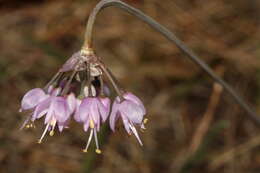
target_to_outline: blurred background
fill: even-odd
[[[105,127],[100,135],[102,155],[96,155],[92,149],[88,154],[81,151],[85,146],[88,134],[83,132],[82,126],[72,122],[70,128],[61,134],[57,131],[54,137],[46,137],[42,145],[38,145],[37,141],[43,130],[43,121],[39,120],[36,124],[36,129],[18,131],[26,115],[18,113],[21,99],[24,93],[33,88],[44,86],[70,56],[81,48],[86,23],[89,13],[98,1],[94,0],[0,0],[0,120],[0,173],[80,173],[87,172],[102,173],[155,173],[159,172],[168,173],[260,173],[260,142],[259,127],[249,120],[247,115],[220,86],[216,84],[196,65],[191,62],[179,49],[139,20],[116,8],[108,8],[99,15],[94,30],[95,50],[119,80],[122,86],[140,97],[146,106],[148,122],[147,129],[144,133],[140,132],[144,147],[140,147],[134,136],[128,137],[122,126],[115,134]],[[260,115],[260,34],[259,30],[260,8],[260,2],[256,0],[245,1],[241,0],[126,0],[124,1],[140,9],[170,29],[232,86]]]

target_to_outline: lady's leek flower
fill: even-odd
[[[48,130],[51,137],[54,135],[55,127],[58,127],[59,131],[69,127],[69,122],[73,116],[76,122],[83,124],[84,131],[90,133],[84,152],[86,153],[94,135],[96,146],[96,153],[101,153],[98,141],[98,132],[109,116],[110,112],[110,99],[111,89],[108,88],[107,82],[110,82],[114,89],[117,96],[113,104],[110,117],[110,125],[112,130],[114,131],[116,122],[119,116],[122,118],[124,126],[128,134],[134,134],[142,146],[142,143],[136,129],[136,125],[144,128],[143,118],[146,112],[142,102],[135,96],[129,92],[124,92],[123,89],[119,88],[115,79],[111,72],[107,69],[99,57],[96,56],[92,50],[81,50],[73,55],[62,67],[49,83],[42,89],[38,88],[33,89],[26,93],[22,100],[20,111],[30,111],[29,115],[22,127],[34,127],[33,122],[37,119],[44,117],[45,129],[38,142],[41,143]]]

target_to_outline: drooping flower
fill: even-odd
[[[49,97],[49,95],[44,92],[41,88],[36,88],[27,92],[24,96],[21,102],[21,107],[19,111],[20,112],[30,110],[34,110],[38,105]],[[21,129],[22,129],[26,126],[28,128],[35,126],[32,123],[28,124],[29,121],[31,121],[33,113],[31,112],[24,122],[20,128]],[[51,91],[51,87],[50,86],[49,91]]]
[[[51,96],[42,102],[36,107],[32,116],[32,121],[33,121],[42,117],[45,115],[45,120],[44,122],[46,125],[45,129],[41,137],[38,142],[41,143],[42,140],[48,130],[50,130],[50,133],[51,137],[54,133],[54,131],[56,124],[58,124],[59,130],[62,131],[64,127],[66,127],[68,121],[71,115],[75,112],[76,106],[76,99],[74,95],[75,94],[71,94],[67,96],[67,98],[60,96],[51,95]]]
[[[84,131],[88,131],[88,130],[90,126],[90,135],[86,146],[84,150],[82,151],[87,152],[89,146],[94,134],[94,137],[96,145],[96,153],[100,154],[101,152],[98,141],[97,134],[97,133],[100,129],[100,125],[101,121],[105,122],[109,114],[110,106],[110,100],[109,98],[95,97],[85,97],[87,98],[83,99],[76,114],[75,115],[75,120],[79,122],[82,122],[84,127]]]
[[[141,146],[142,145],[143,145],[141,140],[135,127],[135,125],[139,125],[142,129],[143,127],[144,129],[143,118],[146,113],[146,111],[140,99],[131,93],[127,92],[123,94],[123,99],[125,100],[121,100],[118,96],[115,100],[113,104],[112,111],[110,117],[110,126],[113,131],[115,131],[115,125],[118,118],[121,117],[124,125],[125,129],[129,135],[134,134]]]
[[[142,144],[135,126],[140,126],[143,130],[145,121],[143,118],[146,112],[142,102],[137,97],[130,93],[122,93],[121,89],[117,86],[118,84],[110,70],[106,68],[100,58],[95,55],[93,49],[88,50],[82,50],[72,55],[72,56],[53,77],[46,85],[43,89],[37,88],[33,89],[26,93],[22,100],[20,111],[31,111],[27,119],[24,123],[22,127],[34,127],[33,122],[38,119],[44,118],[45,129],[38,142],[41,143],[47,132],[52,136],[56,127],[61,131],[65,128],[67,128],[72,115],[76,121],[82,123],[84,131],[90,131],[89,137],[85,149],[82,151],[87,152],[88,149],[93,137],[96,145],[96,153],[100,154],[101,152],[98,141],[98,133],[102,125],[108,117],[110,112],[110,99],[108,98],[112,93],[106,80],[108,80],[118,96],[115,100],[110,118],[110,125],[112,130],[114,130],[116,121],[120,117],[122,118],[126,131],[130,134],[134,134],[141,145]],[[27,124],[30,120],[31,124]]]

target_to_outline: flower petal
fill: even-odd
[[[115,100],[112,107],[112,112],[111,112],[109,121],[110,127],[112,131],[115,131],[115,124],[117,120],[119,117],[118,110],[119,106],[118,102],[117,104]]]
[[[67,98],[68,107],[70,112],[70,114],[74,113],[76,109],[77,105],[77,101],[75,96],[72,92]]]
[[[27,92],[24,96],[21,103],[21,110],[26,110],[31,109],[38,105],[38,104],[44,100],[48,97],[43,90],[39,88],[34,88],[36,89],[33,89]]]
[[[89,109],[91,105],[91,101],[89,100],[92,100],[88,97],[84,99],[79,107],[78,114],[81,121],[86,122],[88,119],[90,111]]]
[[[58,127],[60,132],[62,132],[64,128],[68,128],[69,121],[68,120],[62,123],[58,123]]]
[[[95,125],[96,125],[100,122],[100,118],[99,118],[100,116],[98,108],[98,100],[95,98],[91,98],[91,103],[89,108],[90,110],[90,115],[92,119],[93,120]]]
[[[141,124],[143,119],[144,114],[143,110],[141,106],[136,104],[136,103],[126,100],[124,101],[120,104],[120,110],[123,115],[130,119],[130,121],[134,123],[135,124]]]
[[[129,121],[127,117],[125,115],[121,114],[122,119],[125,129],[129,135],[131,134],[130,125]]]
[[[126,99],[131,101],[135,103],[140,106],[143,112],[143,114],[146,114],[146,110],[142,102],[138,97],[133,94],[129,92],[125,92],[127,93],[124,93],[123,97]]]
[[[54,101],[52,103],[53,108],[55,117],[57,120],[57,121],[61,123],[64,122],[69,119],[70,113],[69,107],[67,101],[64,97],[56,97]]]
[[[48,111],[50,105],[51,99],[51,97],[48,97],[47,99],[43,101],[39,104],[38,105],[35,109],[32,116],[32,121],[35,121],[33,120],[38,119],[45,115]]]
[[[43,123],[47,124],[51,122],[53,118],[54,114],[54,104],[53,103],[55,102],[55,98],[52,97],[51,100],[50,105],[48,109],[47,113],[45,117],[45,122]]]
[[[100,101],[98,106],[99,108],[99,112],[102,118],[102,121],[105,122],[109,114],[110,110],[110,99],[108,98],[100,98]]]
[[[82,100],[78,99],[76,99],[76,107],[75,111],[74,118],[77,122],[82,122],[82,121],[79,114],[79,108],[81,104]]]

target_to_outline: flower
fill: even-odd
[[[89,137],[85,149],[82,151],[86,153],[94,135],[96,147],[96,153],[100,154],[101,152],[98,141],[98,132],[109,116],[110,110],[110,100],[109,98],[112,92],[106,80],[108,80],[118,96],[114,101],[110,118],[110,126],[113,131],[115,130],[115,124],[118,118],[121,117],[125,128],[128,134],[134,134],[141,145],[143,145],[139,137],[135,125],[140,126],[142,130],[146,121],[143,118],[146,112],[142,102],[134,95],[128,92],[122,93],[115,78],[109,69],[107,69],[99,57],[97,57],[92,49],[84,49],[72,55],[67,61],[46,85],[43,89],[39,88],[32,89],[26,93],[22,99],[21,104],[20,112],[25,111],[30,111],[29,115],[23,124],[21,128],[25,127],[29,128],[34,127],[33,123],[36,120],[44,117],[44,122],[45,128],[38,142],[41,143],[48,130],[51,137],[54,135],[55,126],[59,128],[60,133],[64,128],[68,128],[68,126],[72,116],[73,116],[76,121],[83,124],[83,128],[85,132],[90,131]]]
[[[113,131],[115,131],[115,124],[120,115],[121,119],[122,118],[125,129],[129,135],[134,134],[141,146],[142,145],[143,145],[141,140],[135,127],[135,125],[139,125],[140,127],[144,129],[144,127],[143,118],[146,113],[146,111],[143,104],[140,99],[131,93],[127,92],[123,94],[123,99],[125,100],[121,100],[118,96],[115,100],[113,104],[112,111],[110,117],[110,126]]]
[[[98,142],[97,133],[100,129],[100,125],[101,119],[103,123],[105,122],[109,114],[110,106],[110,99],[105,97],[87,97],[82,100],[82,101],[76,114],[75,115],[75,120],[79,122],[83,122],[84,126],[84,131],[88,131],[89,127],[91,128],[90,133],[90,135],[86,146],[84,150],[82,151],[87,152],[89,146],[93,136],[94,133],[94,135],[96,146],[96,153],[100,154],[102,152],[100,151]]]
[[[41,143],[42,140],[48,130],[51,130],[49,135],[53,135],[56,124],[58,124],[59,129],[61,132],[65,126],[66,128],[67,122],[71,114],[74,113],[76,106],[76,99],[73,93],[67,96],[67,98],[59,96],[58,96],[61,90],[60,88],[53,89],[53,87],[49,87],[48,93],[45,93],[42,89],[38,88],[33,89],[26,93],[22,100],[21,107],[20,111],[27,110],[33,110],[29,117],[26,120],[23,124],[22,129],[29,120],[34,121],[46,115],[45,118],[45,124],[47,124],[45,129],[39,141],[37,142]],[[29,127],[31,126],[30,124]]]
[[[50,130],[50,135],[53,136],[56,124],[58,124],[59,130],[62,131],[64,127],[67,127],[67,124],[70,117],[75,111],[76,107],[76,99],[74,95],[75,94],[71,94],[66,97],[67,98],[60,96],[50,95],[47,99],[42,102],[36,107],[32,116],[32,121],[33,121],[42,117],[45,115],[45,122],[46,126],[44,131],[41,137],[38,142],[41,143],[42,140],[48,130]]]

